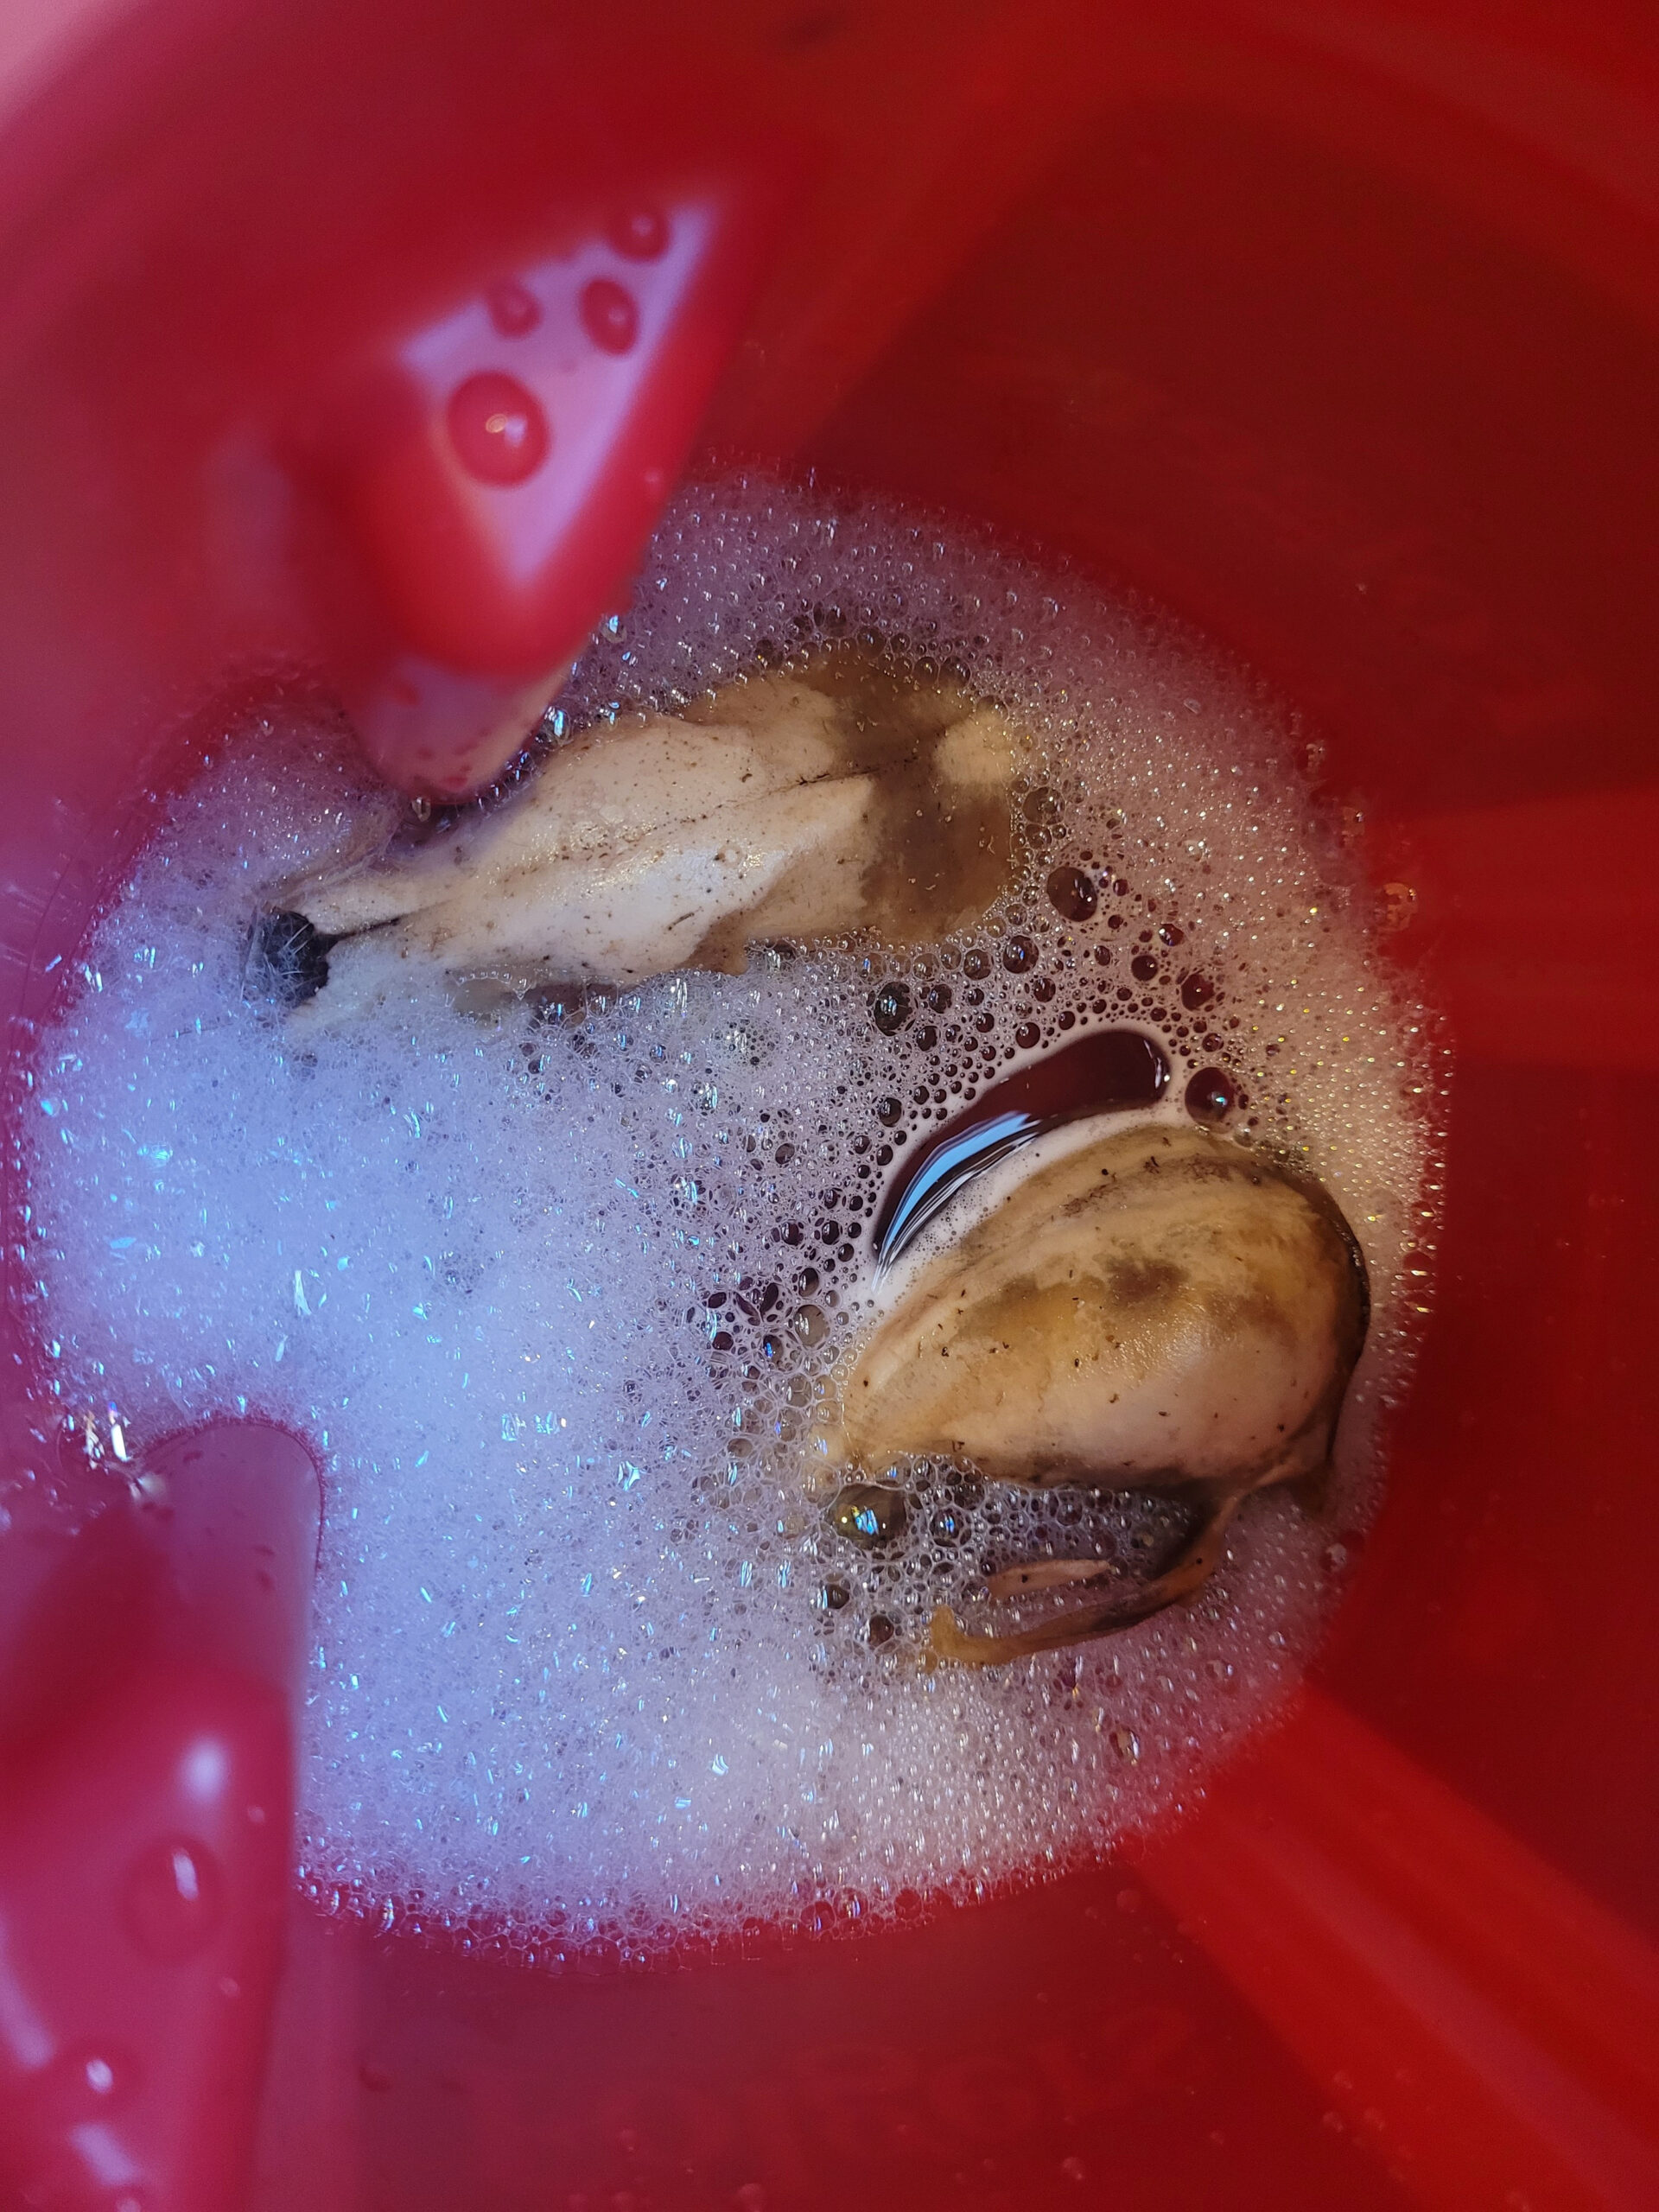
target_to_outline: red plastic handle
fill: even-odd
[[[147,1457],[132,1497],[103,1491],[101,1510],[76,1534],[43,1523],[10,1545],[0,1693],[0,2201],[84,2212],[220,2212],[236,2202],[250,2152],[287,1908],[292,1758],[290,1713],[308,1617],[321,1504],[315,1467],[295,1439],[259,1423],[224,1422],[172,1440]]]
[[[351,713],[372,760],[396,785],[446,801],[485,783],[524,741],[584,637],[621,588],[679,470],[717,377],[735,346],[777,215],[778,193],[730,179],[686,182],[644,193],[569,225],[542,257],[494,273],[421,326],[397,334],[325,403],[308,459],[333,525],[313,574]]]
[[[287,1715],[280,1696],[244,1676],[164,1662],[141,1672],[117,1701],[63,1741],[0,1828],[0,2169],[24,2202],[121,2212],[204,2212],[227,2203],[245,2160],[278,1962],[289,1826],[289,1766]]]

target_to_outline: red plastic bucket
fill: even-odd
[[[19,2204],[639,2212],[836,2206],[1487,2205],[1519,2211],[1659,2202],[1659,1980],[1652,1949],[1655,1662],[1646,1514],[1659,1179],[1652,1173],[1659,605],[1659,58],[1638,10],[1427,6],[804,5],[663,7],[210,5],[12,11],[0,41],[0,989],[9,1017],[37,1019],[106,881],[216,697],[315,648],[316,607],[272,544],[292,442],[379,317],[497,270],[582,169],[609,190],[701,163],[781,208],[702,427],[699,459],[743,457],[941,505],[1149,591],[1242,653],[1301,709],[1324,794],[1354,813],[1456,1052],[1444,1213],[1422,1369],[1391,1440],[1389,1497],[1299,1707],[1174,1829],[1120,1863],[898,1932],[806,1942],[757,1930],[743,1953],[652,1971],[550,1971],[330,1917],[280,1897],[283,1719],[307,1477],[280,1438],[229,1452],[260,1540],[290,1548],[272,1618],[140,1557],[2,1540],[0,2037],[24,2080],[29,2021],[92,1992],[132,2062],[3,2105],[0,2144]],[[143,1745],[229,1745],[213,1929],[144,1841],[167,1836]],[[14,1338],[10,1459],[39,1453]]]

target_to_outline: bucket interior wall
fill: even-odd
[[[808,448],[825,473],[978,517],[1150,591],[1232,646],[1298,709],[1320,796],[1359,820],[1372,868],[1415,893],[1397,948],[1446,1013],[1455,1067],[1436,1319],[1401,1433],[1379,1553],[1324,1665],[1356,1708],[1400,1733],[1491,1810],[1640,1918],[1654,1911],[1637,1807],[1649,1783],[1646,1745],[1625,1721],[1654,1688],[1636,1621],[1646,1564],[1589,1534],[1638,1511],[1642,1252],[1655,1226],[1655,1187],[1634,1154],[1652,1047],[1639,890],[1652,811],[1656,454],[1644,425],[1656,365],[1652,331],[1567,269],[1412,179],[1334,146],[1311,125],[1226,106],[1213,93],[1115,105],[900,336]],[[1598,1840],[1583,1815],[1589,1770],[1624,1807]],[[1571,1761],[1540,1758],[1541,1742],[1573,1740]]]
[[[1444,1015],[1452,1073],[1442,1217],[1425,1229],[1434,1292],[1419,1374],[1389,1434],[1388,1493],[1296,1717],[1191,1810],[1185,1827],[1111,1865],[899,1932],[806,1944],[758,1930],[749,1954],[668,1973],[548,1973],[295,1910],[252,2188],[258,2208],[550,2208],[1013,2207],[1651,2202],[1653,1637],[1643,1502],[1659,1203],[1647,1122],[1659,1049],[1653,964],[1659,490],[1651,397],[1659,385],[1658,207],[1572,156],[1500,71],[1461,105],[1443,70],[1364,60],[1363,10],[1345,48],[1219,15],[1079,35],[1082,10],[1026,21],[915,9],[894,36],[886,128],[909,99],[936,169],[910,220],[779,279],[713,411],[703,465],[753,461],[937,506],[1151,595],[1234,651],[1294,709],[1321,804],[1345,814],[1402,925],[1389,947]],[[423,66],[321,31],[309,57],[281,42],[286,116],[249,88],[270,50],[253,12],[243,48],[221,26],[221,121],[163,159],[137,125],[139,190],[121,198],[116,94],[86,95],[76,198],[34,196],[10,248],[0,599],[10,798],[0,828],[0,976],[9,1012],[37,1017],[121,855],[250,640],[187,613],[239,477],[197,496],[235,389],[294,373],[293,332],[327,326],[338,286],[289,125],[362,104],[353,172],[382,215],[412,166],[404,121]],[[802,141],[853,175],[868,124],[835,108],[883,51],[869,14],[728,10],[747,99],[812,54],[830,92],[791,77]],[[928,62],[970,38],[1036,118],[1080,53],[1059,120],[991,191],[938,155]],[[1605,145],[1649,95],[1605,23],[1578,54],[1547,13],[1524,60],[1602,89]],[[443,47],[455,103],[422,157],[483,226],[467,165],[486,137],[482,61]],[[775,373],[817,290],[835,293],[837,337],[780,402]],[[534,46],[525,14],[474,10],[512,122],[526,119],[510,58]],[[194,162],[221,165],[230,213],[186,224],[175,188]],[[252,207],[251,255],[280,273],[280,315],[223,247]],[[188,86],[190,68],[166,45],[153,68]]]

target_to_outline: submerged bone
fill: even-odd
[[[1173,1560],[1147,1580],[1126,1580],[1101,1560],[1041,1560],[992,1576],[986,1592],[994,1601],[1074,1590],[1084,1601],[1009,1632],[971,1632],[944,1606],[930,1621],[927,1660],[990,1667],[1126,1628],[1194,1593],[1215,1570],[1237,1502],[1255,1488],[1315,1474],[1327,1464],[1344,1391],[1363,1343],[1369,1309],[1363,1262],[1340,1214],[1320,1189],[1205,1131],[1142,1124],[1074,1147],[1025,1178],[950,1247],[936,1251],[912,1273],[854,1365],[843,1394],[843,1443],[853,1459],[877,1466],[903,1453],[966,1459],[993,1479],[1118,1490],[1188,1490],[1202,1503],[1199,1521]]]
[[[850,1456],[870,1467],[904,1453],[957,1455],[997,1479],[1143,1490],[1195,1484],[1237,1491],[1316,1471],[1325,1460],[1344,1389],[1363,1342],[1367,1312],[1363,1268],[1341,1217],[1322,1193],[1235,1144],[1199,1131],[1141,1126],[1076,1149],[1019,1183],[997,1208],[915,1275],[864,1348],[846,1382],[842,1418]]]
[[[819,728],[823,717],[803,712],[763,748],[738,724],[697,728],[665,717],[653,716],[632,728],[592,732],[553,756],[524,792],[407,855],[391,856],[302,893],[295,903],[321,931],[341,937],[418,913],[444,917],[445,931],[460,944],[478,932],[492,901],[505,890],[526,887],[559,863],[609,859],[655,834],[692,829],[733,806],[751,805],[791,787],[813,785],[833,772],[836,754]]]
[[[807,674],[766,676],[728,685],[680,718],[657,715],[590,734],[553,755],[518,795],[420,848],[287,887],[282,902],[334,940],[327,986],[306,1008],[307,1020],[329,1022],[365,1010],[397,982],[410,958],[462,975],[489,973],[512,988],[539,978],[629,983],[681,967],[741,969],[748,944],[771,938],[810,938],[864,931],[899,943],[937,937],[971,923],[1007,885],[1009,866],[1009,796],[1020,742],[1006,717],[948,682],[906,683],[862,660],[831,658]]]
[[[1110,1593],[1011,1632],[966,1630],[947,1606],[936,1607],[929,1624],[926,1663],[931,1666],[942,1660],[975,1667],[996,1666],[1126,1629],[1198,1592],[1219,1563],[1225,1538],[1239,1504],[1241,1493],[1232,1490],[1219,1495],[1166,1568],[1147,1581],[1123,1582],[1110,1589],[1112,1577],[1096,1562],[1066,1562],[1073,1569],[1095,1568],[1070,1578],[1095,1591],[1107,1585]],[[1061,1579],[1058,1574],[1044,1580],[1040,1568],[1032,1570],[1027,1588],[1055,1587]],[[1007,1594],[1007,1578],[998,1576],[988,1588],[992,1597]]]
[[[312,1006],[331,1020],[365,1009],[396,982],[405,963],[437,963],[459,973],[485,971],[510,981],[546,974],[567,980],[631,984],[677,967],[741,968],[743,932],[729,929],[794,870],[828,879],[826,899],[833,893],[838,869],[852,875],[849,898],[855,893],[858,852],[869,806],[869,779],[856,777],[715,812],[671,836],[658,831],[607,852],[573,856],[543,875],[505,878],[491,898],[473,897],[416,911],[395,926],[348,937],[330,950],[328,988]]]

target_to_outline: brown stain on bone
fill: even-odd
[[[826,733],[837,756],[827,779],[866,775],[876,780],[864,828],[856,931],[896,947],[930,944],[972,926],[1011,886],[1013,875],[1012,805],[1008,789],[1022,738],[1009,722],[1009,772],[999,785],[983,789],[947,781],[938,771],[941,741],[987,708],[965,685],[947,677],[919,678],[850,644],[821,652],[787,676],[752,678],[831,701],[832,713]],[[787,883],[756,906],[717,925],[685,964],[741,973],[747,946],[772,935],[803,934],[773,927],[771,917],[795,898],[797,887]],[[734,718],[733,693],[742,689],[743,680],[683,710],[688,722],[717,724]]]
[[[1112,1303],[1128,1307],[1173,1303],[1190,1281],[1185,1269],[1171,1262],[1151,1257],[1116,1259],[1109,1262],[1107,1272],[1108,1290]]]

